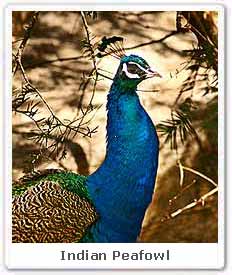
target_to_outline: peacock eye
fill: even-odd
[[[127,77],[127,78],[132,79],[143,79],[146,74],[146,72],[147,70],[142,66],[134,62],[123,63],[122,73],[123,71]]]
[[[127,64],[127,71],[132,74],[140,74],[141,73],[141,69],[135,64],[129,64],[131,63]]]

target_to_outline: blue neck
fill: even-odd
[[[135,90],[122,86],[116,79],[112,85],[108,97],[107,107],[108,111],[107,122],[107,147],[105,160],[98,170],[89,177],[87,183],[90,194],[100,218],[96,225],[91,229],[96,242],[135,242],[139,234],[144,215],[152,196],[158,161],[158,141],[154,125],[146,112],[141,105]]]

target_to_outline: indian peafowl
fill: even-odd
[[[87,177],[70,172],[58,170],[48,170],[36,173],[30,177],[24,177],[13,189],[13,201],[12,242],[135,242],[140,232],[145,212],[152,198],[158,163],[158,140],[155,128],[151,119],[140,103],[137,93],[137,85],[142,81],[148,78],[161,75],[151,69],[147,62],[140,56],[122,54],[120,58],[120,63],[109,92],[107,100],[107,143],[105,160],[102,164],[94,173]]]

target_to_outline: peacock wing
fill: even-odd
[[[98,216],[89,196],[85,183],[87,178],[73,173],[53,170],[46,173],[42,172],[30,177],[24,178],[15,185],[13,189],[12,218],[12,242],[19,242],[53,243],[57,242],[78,242],[83,238],[91,225],[97,220]]]

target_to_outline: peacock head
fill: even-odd
[[[139,83],[146,79],[153,77],[162,77],[157,71],[153,70],[145,60],[141,57],[137,55],[125,55],[121,58],[120,63],[118,70],[116,74],[116,79],[120,81],[120,85],[121,85],[125,88],[131,89],[135,89]]]

